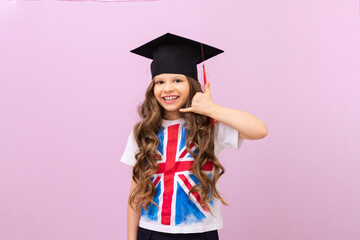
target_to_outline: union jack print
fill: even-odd
[[[157,155],[159,168],[157,172],[151,178],[156,188],[155,196],[153,200],[159,207],[153,204],[149,204],[148,211],[142,208],[141,213],[142,218],[160,223],[164,225],[171,225],[188,224],[205,221],[204,220],[210,211],[204,206],[201,206],[200,195],[194,191],[189,199],[188,193],[191,188],[200,181],[189,170],[194,163],[194,159],[191,154],[187,151],[185,145],[187,129],[180,124],[176,124],[166,127],[162,127],[157,135],[160,143],[156,151]],[[202,170],[212,178],[213,162],[207,162]],[[190,147],[192,151],[198,154],[196,147],[191,142]],[[210,204],[213,206],[214,202],[210,200]]]

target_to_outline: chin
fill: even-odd
[[[176,112],[180,109],[178,108],[164,108],[166,111],[171,112]]]

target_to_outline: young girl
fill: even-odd
[[[151,67],[152,79],[145,93],[145,99],[138,109],[141,120],[136,124],[131,132],[121,161],[132,166],[132,183],[130,189],[127,224],[128,240],[202,239],[213,240],[219,239],[217,229],[221,229],[223,225],[220,210],[220,203],[227,205],[218,191],[218,179],[225,171],[218,158],[220,151],[226,148],[239,149],[245,139],[259,139],[267,136],[267,129],[266,124],[250,113],[223,107],[213,102],[210,93],[210,82],[206,84],[203,92],[197,77],[197,64],[224,51],[186,38],[168,33],[130,52],[152,59]]]

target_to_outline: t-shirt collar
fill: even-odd
[[[172,125],[180,123],[180,124],[184,124],[186,122],[184,118],[180,118],[178,119],[172,120],[168,120],[162,119],[162,125],[163,127],[167,127]]]

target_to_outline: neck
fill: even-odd
[[[163,118],[163,119],[168,120],[176,120],[181,118],[185,118],[184,117],[185,114],[178,111],[179,112],[174,113],[176,112],[169,113],[171,112],[168,112],[164,113]]]

